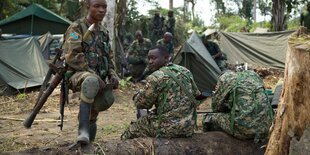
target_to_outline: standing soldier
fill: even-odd
[[[173,37],[172,33],[168,32],[166,32],[163,37],[163,38],[157,41],[156,44],[159,45],[165,46],[170,54],[170,58],[171,56],[170,61],[172,61],[173,60],[174,52]]]
[[[174,30],[176,19],[175,21],[174,15],[172,10],[171,9],[168,13],[168,18],[166,24],[166,31],[169,32],[173,35],[174,35]]]
[[[301,14],[300,21],[300,25],[306,27],[307,27],[308,32],[310,32],[310,2],[308,2],[307,5],[306,9],[304,9],[304,10]]]
[[[86,145],[95,139],[97,127],[96,122],[99,112],[107,109],[112,105],[114,100],[113,94],[103,91],[107,88],[106,77],[113,87],[117,89],[118,81],[115,75],[112,59],[112,52],[109,45],[109,37],[108,32],[101,23],[107,11],[107,4],[106,0],[86,0],[88,12],[87,16],[72,23],[67,30],[65,34],[64,55],[65,61],[68,68],[67,73],[71,73],[71,76],[69,80],[69,87],[74,92],[80,92],[80,99],[78,135],[76,144],[82,145]],[[106,98],[111,99],[110,102],[106,102]]]
[[[148,52],[152,45],[150,39],[144,38],[142,33],[140,30],[135,32],[135,36],[136,40],[131,44],[128,50],[127,62],[129,63],[128,68],[135,82],[139,80],[137,79],[140,79],[147,65],[147,56]]]
[[[152,34],[152,38],[151,38],[153,43],[154,43],[162,37],[163,33],[164,18],[160,17],[159,12],[156,12],[154,15],[153,20],[152,18],[151,28]]]

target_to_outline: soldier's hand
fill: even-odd
[[[113,89],[117,89],[119,84],[118,78],[115,76],[113,75],[112,74],[109,78],[110,83],[113,85]]]

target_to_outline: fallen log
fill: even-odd
[[[222,132],[208,132],[206,133],[198,133],[193,136],[194,137],[188,138],[162,139],[163,138],[140,138],[125,140],[116,140],[92,143],[92,147],[82,150],[81,149],[69,150],[67,146],[52,148],[36,149],[27,151],[27,153],[38,153],[38,152],[46,154],[91,154],[124,155],[167,155],[165,154],[174,155],[223,155],[261,155],[265,153],[264,144],[255,144],[253,140],[239,140],[232,137]]]

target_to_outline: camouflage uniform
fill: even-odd
[[[302,26],[303,26],[307,27],[307,31],[310,32],[310,12],[306,9],[304,9],[300,17],[300,21]],[[302,24],[303,22],[303,25]]]
[[[98,80],[105,81],[106,77],[112,74],[115,75],[113,62],[112,61],[112,52],[109,45],[109,38],[108,31],[101,25],[93,32],[87,38],[83,38],[83,37],[89,26],[85,18],[78,20],[70,25],[65,34],[64,55],[66,63],[73,74],[69,80],[69,84],[70,88],[75,92],[81,91],[81,85],[84,80],[89,76],[97,77]],[[91,114],[90,121],[95,122],[97,118],[99,111],[96,107],[98,103],[102,102],[103,92],[99,90],[99,92],[94,99],[94,101],[89,101],[88,103],[92,104],[91,109]],[[106,109],[112,105],[105,105]]]
[[[189,137],[194,133],[195,123],[196,104],[192,101],[175,81],[168,75],[163,71],[163,69],[167,70],[176,76],[185,86],[188,91],[194,96],[198,96],[200,93],[193,79],[191,72],[187,69],[183,67],[178,65],[171,64],[161,68],[153,73],[147,77],[147,83],[144,89],[140,90],[134,99],[135,106],[139,109],[151,109],[155,105],[154,113],[141,117],[135,122],[132,122],[128,129],[123,133],[122,138],[125,139],[140,137],[162,137],[166,138],[181,137]]]
[[[175,23],[176,21],[174,17],[172,16],[173,17],[168,17],[168,19],[166,25],[166,31],[172,33],[174,36],[174,31]]]
[[[208,41],[206,45],[205,43],[205,46],[212,57],[213,56],[217,54],[221,51],[219,47],[215,42],[209,41]],[[223,59],[224,59],[222,55],[221,57],[218,57],[214,59],[216,63],[221,70],[224,70],[225,68],[225,63]]]
[[[163,35],[164,31],[163,33],[164,19],[165,18],[158,16],[160,15],[155,15],[152,20],[151,28],[152,34],[152,38],[151,38],[153,43],[155,44],[156,41],[160,39]]]
[[[173,57],[174,53],[174,46],[171,40],[169,43],[165,43],[164,40],[165,39],[161,39],[157,41],[156,44],[157,45],[162,45],[167,48],[169,53],[170,53],[171,57]]]
[[[130,71],[133,78],[139,78],[142,74],[144,71],[147,65],[147,58],[148,52],[152,45],[151,41],[149,39],[145,38],[143,38],[143,42],[141,43],[137,40],[134,41],[130,46],[128,50],[128,54],[127,58],[129,71]]]
[[[237,72],[227,71],[219,78],[214,95],[212,99],[212,110],[216,113],[211,113],[207,114],[203,121],[204,129],[208,131],[217,130],[222,130],[231,135],[240,139],[253,139],[257,140],[266,138],[273,119],[273,112],[270,104],[268,100],[268,96],[265,94],[263,81],[255,72],[251,71]]]

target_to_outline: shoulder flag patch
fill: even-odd
[[[79,37],[77,33],[76,32],[72,32],[69,34],[70,38],[71,36],[73,40],[77,40]]]

